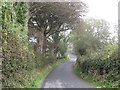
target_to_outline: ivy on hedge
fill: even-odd
[[[1,6],[2,6],[0,11],[2,11],[2,45],[3,60],[2,61],[2,75],[3,73],[2,83],[3,87],[22,87],[25,83],[26,82],[32,77],[28,76],[30,74],[30,70],[32,70],[34,66],[34,59],[33,61],[34,53],[33,55],[32,50],[29,49],[29,45],[27,41],[26,43],[28,37],[27,34],[27,28],[26,26],[27,22],[27,18],[26,14],[28,11],[27,4],[23,2],[3,2]],[[22,77],[26,77],[27,76],[27,78],[26,79]]]

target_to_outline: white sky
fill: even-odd
[[[89,11],[86,15],[86,16],[91,17],[97,18],[100,19],[104,19],[109,22],[111,26],[110,31],[113,32],[114,26],[118,24],[118,1],[120,1],[120,0],[81,0],[87,4]]]

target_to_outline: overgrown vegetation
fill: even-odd
[[[96,86],[98,88],[105,88],[106,90],[106,88],[110,89],[111,88],[111,84],[109,83],[104,83],[101,81],[96,80],[96,78],[92,78],[94,77],[90,75],[82,72],[80,68],[76,65],[73,65],[74,72],[75,72],[77,76],[92,84]],[[115,87],[115,89],[116,89],[116,88]]]
[[[19,18],[23,18],[23,17],[22,16],[26,14],[27,10],[25,6],[26,6],[25,3],[20,3],[18,4],[7,2],[4,3],[2,3],[1,11],[2,11],[2,44],[3,45],[2,50],[2,55],[3,53],[2,60],[2,72],[3,76],[2,83],[3,87],[10,87],[14,86],[15,87],[17,86],[22,87],[23,84],[24,86],[25,81],[26,81],[31,77],[27,77],[28,74],[30,74],[30,70],[32,69],[33,65],[33,60],[30,60],[34,57],[33,56],[32,52],[29,51],[28,43],[26,42],[27,40],[27,33],[25,25],[27,23],[22,20],[26,20],[26,18],[25,16],[24,19],[20,19],[21,21],[18,21],[18,17],[17,19],[16,17],[19,13],[20,12],[15,12],[13,6],[15,5],[18,10],[18,11],[23,10],[23,15],[19,14],[21,15]],[[26,79],[24,78],[21,77],[26,77]],[[20,7],[21,6],[23,7]],[[22,22],[22,25],[21,23]],[[23,79],[20,79],[21,78]]]
[[[115,87],[120,87],[120,81],[119,76],[120,78],[120,71],[119,73],[120,67],[120,63],[118,57],[118,46],[117,41],[110,37],[109,28],[109,24],[105,21],[103,20],[89,19],[87,20],[86,20],[82,26],[77,28],[75,32],[73,32],[72,40],[73,44],[74,50],[78,58],[77,59],[77,63],[76,61],[75,67],[77,67],[78,72],[82,74],[87,75],[90,77],[91,77],[96,81],[101,81],[101,82],[106,84],[110,87],[117,88]]]
[[[2,87],[5,88],[18,88],[33,87],[37,87],[39,86],[35,83],[39,84],[39,82],[43,81],[43,80],[48,73],[47,71],[49,71],[54,67],[61,62],[64,62],[65,60],[60,61],[61,57],[62,59],[66,59],[67,58],[67,54],[66,54],[69,37],[64,34],[65,31],[70,29],[72,25],[76,20],[76,18],[79,18],[80,13],[76,10],[78,9],[82,9],[81,2],[79,4],[77,3],[60,3],[62,4],[56,3],[39,3],[13,2],[0,2],[0,11],[1,15],[0,22],[0,30],[2,45],[2,49],[0,53],[2,53],[2,57],[1,55],[2,60],[0,63],[2,63],[2,76],[0,76],[0,80],[2,81]],[[72,13],[70,13],[66,10],[72,10]],[[61,7],[61,12],[58,12]],[[58,7],[58,4],[60,8],[55,8]],[[65,10],[62,8],[66,8]],[[52,9],[49,8],[51,7]],[[65,17],[62,16],[64,15]],[[44,71],[45,68],[45,73]],[[35,80],[38,79],[37,81]]]

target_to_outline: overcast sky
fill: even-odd
[[[114,28],[114,24],[115,26],[118,22],[118,3],[120,0],[81,0],[84,1],[87,5],[89,10],[88,14],[85,14],[89,17],[93,17],[101,19],[105,19],[106,20],[110,23],[111,27],[111,32]]]

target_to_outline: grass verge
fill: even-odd
[[[94,85],[98,88],[112,88],[111,85],[108,84],[100,81],[98,81],[95,79],[94,78],[94,77],[81,72],[80,68],[78,68],[74,63],[73,65],[73,69],[76,75],[83,79],[84,80]]]
[[[40,88],[43,82],[47,76],[56,66],[65,62],[69,60],[69,58],[68,58],[66,59],[57,60],[55,63],[47,65],[43,68],[39,70],[35,70],[31,73],[33,74],[37,74],[35,76],[35,80],[34,78],[30,85],[25,88]]]

